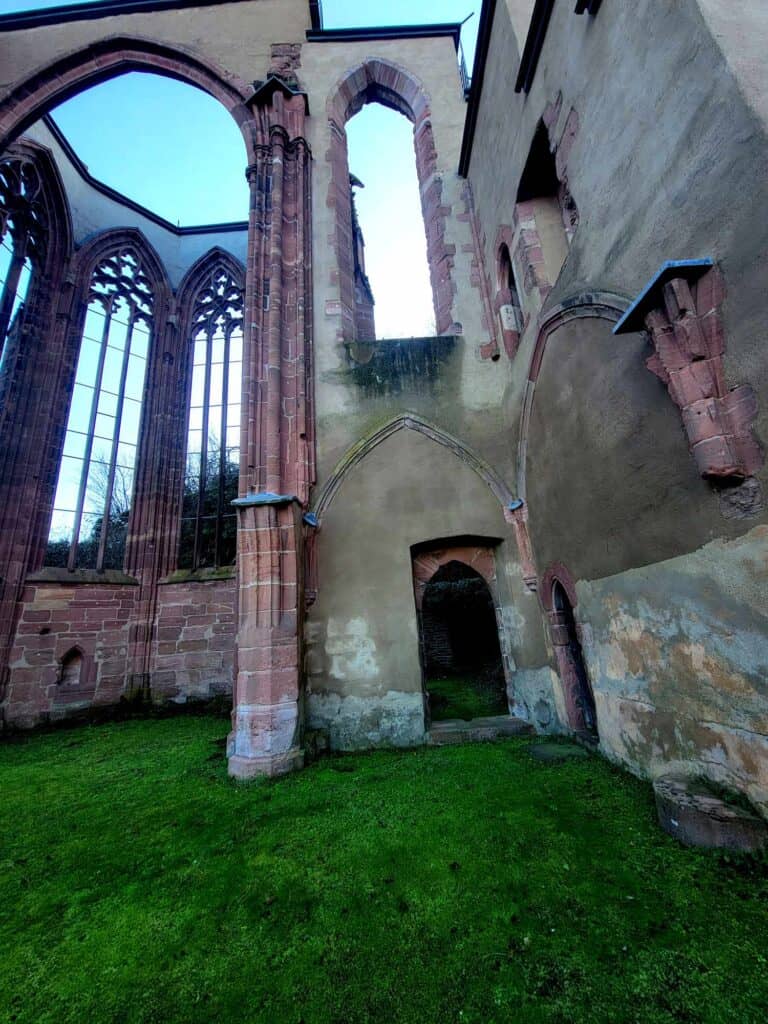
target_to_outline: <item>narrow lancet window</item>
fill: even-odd
[[[191,323],[192,371],[179,561],[179,567],[193,570],[234,565],[236,554],[236,515],[231,503],[238,493],[241,374],[242,354],[243,287],[221,263],[212,272],[199,292],[194,303]]]
[[[43,268],[48,237],[48,221],[41,177],[33,162],[27,158],[11,156],[0,161],[0,369],[8,351],[18,339],[33,273]]]
[[[46,565],[69,568],[123,569],[148,353],[152,329],[153,293],[137,251],[127,245],[99,262],[92,274],[84,323],[46,556]]]

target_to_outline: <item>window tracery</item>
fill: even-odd
[[[179,567],[193,570],[234,564],[236,555],[236,514],[231,502],[238,494],[241,371],[242,355],[243,287],[225,264],[220,261],[206,277],[193,303],[189,336],[192,347],[192,366],[179,558]]]
[[[122,569],[128,529],[147,360],[153,325],[153,290],[137,249],[126,244],[98,261],[90,279],[73,390],[45,560],[47,565],[96,569]]]
[[[0,160],[0,367],[8,347],[7,343],[19,332],[33,274],[42,270],[45,263],[50,228],[43,179],[33,160],[24,155],[11,155]]]

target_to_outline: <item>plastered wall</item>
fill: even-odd
[[[613,336],[611,320],[584,319],[561,326],[546,340],[518,477],[525,482],[531,539],[539,573],[559,562],[575,577],[584,654],[596,698],[602,751],[643,774],[680,770],[706,776],[747,792],[756,804],[766,806],[765,716],[768,710],[765,675],[768,605],[766,582],[766,514],[759,499],[734,512],[720,491],[698,476],[678,410],[663,383],[645,367],[652,350],[645,333]],[[768,436],[768,368],[764,353],[768,226],[754,211],[766,204],[768,156],[758,64],[745,37],[765,15],[756,8],[725,14],[717,4],[617,2],[603,5],[597,18],[575,17],[570,6],[556,4],[530,94],[514,94],[504,58],[514,37],[507,6],[498,3],[470,171],[490,266],[498,226],[513,223],[517,187],[538,121],[559,106],[549,137],[557,145],[574,110],[578,126],[568,157],[566,178],[580,218],[567,259],[541,311],[524,292],[523,303],[534,312],[514,360],[506,407],[515,444],[523,423],[523,401],[541,320],[559,304],[610,294],[615,305],[626,307],[665,260],[712,256],[724,275],[725,372],[729,387],[748,382],[759,395],[755,434],[764,445]],[[751,494],[765,492],[767,474],[763,465]]]

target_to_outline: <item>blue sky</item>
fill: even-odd
[[[52,112],[56,120],[91,174],[175,223],[198,224],[247,219],[248,195],[244,177],[245,149],[239,132],[231,118],[215,100],[198,90],[167,78],[136,73],[116,78],[75,97]],[[402,116],[378,106],[368,106],[348,124],[350,168],[367,186],[358,192],[358,210],[366,242],[367,267],[376,299],[376,319],[378,336],[408,336],[434,332],[432,306],[410,124]],[[365,0],[323,0],[324,23],[327,28],[415,23],[458,22],[473,13],[462,34],[469,63],[474,49],[480,5],[479,0]],[[0,13],[56,7],[56,0],[0,0]],[[386,168],[380,158],[381,151],[389,153]]]

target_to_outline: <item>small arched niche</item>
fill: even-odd
[[[60,670],[58,682],[60,687],[67,690],[77,690],[82,687],[84,679],[84,661],[83,654],[79,647],[75,646],[68,651],[63,657],[60,664]]]

